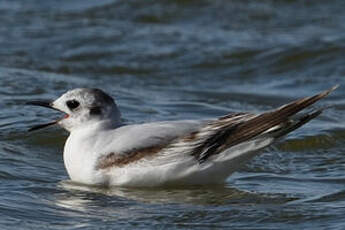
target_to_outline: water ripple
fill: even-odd
[[[345,100],[344,25],[343,0],[329,2],[294,0],[254,0],[212,1],[204,0],[130,1],[118,0],[34,1],[4,0],[0,6],[0,180],[0,229],[9,229],[83,229],[114,228],[128,229],[139,228],[207,229],[211,228],[248,229],[344,229],[343,217],[344,197],[344,122]],[[79,87],[100,87],[116,98],[124,119],[128,123],[162,120],[199,119],[221,116],[232,111],[260,112],[272,109],[297,98],[312,95],[336,84],[342,85],[336,91],[315,106],[329,108],[321,115],[251,161],[220,186],[148,189],[98,188],[70,183],[64,166],[62,153],[67,134],[58,128],[48,129],[41,132],[27,133],[27,129],[33,125],[56,118],[59,114],[39,108],[30,108],[24,105],[27,100],[53,99],[69,89]]]

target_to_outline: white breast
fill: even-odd
[[[64,163],[71,180],[81,183],[88,184],[107,184],[107,179],[105,175],[103,175],[96,171],[94,165],[96,161],[97,155],[97,151],[94,151],[96,145],[96,141],[91,138],[90,136],[82,135],[78,132],[73,132],[68,138],[65,144],[64,151]]]

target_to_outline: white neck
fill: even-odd
[[[77,133],[84,132],[90,133],[99,131],[104,130],[114,129],[121,126],[122,125],[121,122],[112,120],[110,119],[104,119],[106,120],[92,121],[86,122],[79,126],[73,128],[70,132],[72,133],[79,132]]]

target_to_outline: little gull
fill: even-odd
[[[100,89],[82,88],[73,89],[67,92],[54,101],[31,101],[26,104],[46,107],[57,110],[66,114],[63,118],[49,123],[35,126],[30,129],[31,131],[57,124],[70,132],[64,147],[64,163],[71,180],[79,183],[106,186],[145,186],[211,184],[222,183],[232,173],[237,170],[245,163],[258,154],[258,151],[270,145],[281,137],[303,125],[322,113],[322,109],[315,110],[300,115],[296,114],[332,92],[337,86],[314,96],[303,98],[282,106],[274,110],[259,114],[245,113],[232,113],[222,117],[206,120],[189,120],[154,122],[150,123],[127,125],[122,124],[120,112],[114,100]]]

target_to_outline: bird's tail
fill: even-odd
[[[278,129],[276,129],[270,132],[264,133],[271,136],[275,138],[279,138],[297,129],[310,121],[318,116],[322,113],[324,109],[319,109],[303,115],[297,118],[291,119],[286,122]]]
[[[207,137],[205,141],[194,150],[192,155],[196,156],[200,163],[206,161],[209,156],[217,154],[242,143],[246,143],[249,141],[257,139],[262,139],[262,137],[272,137],[276,139],[298,128],[322,113],[323,109],[317,110],[313,112],[305,114],[297,118],[299,112],[325,97],[339,86],[335,86],[314,96],[302,98],[280,107],[277,109],[255,116],[243,116],[247,119],[236,121],[235,117],[243,117],[240,113],[240,115],[227,116],[211,124],[211,128],[216,125],[216,132],[206,132],[211,135],[204,135]]]

